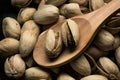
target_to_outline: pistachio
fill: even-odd
[[[25,64],[23,60],[22,59],[19,54],[15,54],[17,55],[11,56],[11,57],[6,59],[4,66],[5,72],[8,77],[12,78],[16,78],[17,79],[23,76],[23,75],[25,71]]]
[[[39,30],[39,26],[35,24],[36,23],[32,20],[28,20],[30,21],[25,22],[21,30],[20,44],[19,47],[20,55],[23,57],[25,57],[29,55],[32,51],[34,47],[38,37],[40,31]]]
[[[69,4],[64,4],[60,9],[60,13],[66,17],[67,18],[69,18],[79,15],[83,14],[82,13],[78,4],[76,3],[67,3]]]
[[[59,17],[58,22],[62,21],[66,19],[63,15],[59,15]]]
[[[73,69],[74,70],[80,74],[80,75],[85,76],[92,74],[91,73],[91,67],[88,61],[84,55],[81,55],[80,57],[75,60],[71,62],[70,63],[70,64]]]
[[[27,21],[31,19],[32,19],[33,15],[36,11],[36,9],[34,8],[27,7],[25,8],[21,8],[18,14],[17,19],[20,24],[22,24]]]
[[[110,21],[110,22],[107,23],[108,26],[115,27],[119,27],[120,25],[119,21],[120,23],[120,17],[119,17],[115,19]]]
[[[29,5],[32,1],[33,0],[11,0],[11,4],[17,7],[21,7],[19,8],[24,7],[25,7]]]
[[[115,51],[115,57],[118,65],[120,68],[120,45]]]
[[[115,37],[114,44],[113,45],[113,49],[115,49],[119,47],[120,45],[120,36],[118,35],[113,36]]]
[[[61,73],[57,78],[57,80],[74,80],[76,79],[66,73]]]
[[[66,2],[68,0],[47,0],[46,3],[47,4],[51,4],[57,6],[59,6]]]
[[[101,57],[100,59],[99,57],[98,64],[98,69],[100,72],[102,74],[108,77],[109,79],[114,80],[116,79],[117,80],[117,74],[119,73],[119,69],[117,65],[112,61],[108,58],[106,57]]]
[[[77,26],[76,22],[70,19],[67,19],[67,21],[63,23],[61,27],[62,39],[66,47],[73,48],[75,48],[77,45],[79,41],[79,35],[80,37],[78,25]]]
[[[2,20],[4,21],[2,23],[3,33],[5,37],[11,37],[17,39],[19,39],[20,33],[20,25],[14,18],[10,17],[6,17]]]
[[[104,51],[108,51],[113,49],[114,40],[115,40],[113,35],[109,32],[105,30],[101,29],[101,31],[99,32],[95,38],[94,42],[96,46],[100,49]]]
[[[103,56],[105,56],[109,53],[104,51],[103,51],[99,49],[95,46],[92,46],[88,47],[88,49],[84,52],[87,52],[85,53],[91,56],[96,60]]]
[[[88,4],[88,0],[69,0],[70,3],[77,3],[81,6],[87,6]]]
[[[41,1],[42,0],[32,0],[37,4],[39,4]]]
[[[42,69],[38,67],[33,67],[26,69],[25,74],[25,79],[28,80],[51,80],[51,77],[49,73]]]
[[[41,9],[39,9],[34,13],[33,18],[35,22],[39,24],[43,24],[44,25],[53,23],[57,21],[59,17],[59,10],[56,6],[50,5],[43,5],[43,6],[39,8]]]
[[[79,80],[108,80],[107,77],[106,77],[102,75],[94,74],[95,75],[90,75],[82,78]]]
[[[103,6],[104,4],[104,0],[89,0],[89,8],[92,12],[93,11]]]
[[[0,52],[2,57],[6,57],[14,55],[14,54],[18,53],[19,49],[19,41],[13,38],[6,38],[0,41]]]
[[[57,32],[51,29],[49,29],[46,35],[45,47],[46,53],[49,58],[56,58],[61,52],[62,48],[62,44],[61,33],[59,32]]]

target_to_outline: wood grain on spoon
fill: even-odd
[[[44,31],[39,37],[38,40],[34,49],[33,56],[35,61],[38,65],[43,66],[48,68],[57,67],[67,63],[78,57],[88,46],[88,44],[92,41],[93,37],[101,24],[102,24],[105,19],[106,19],[117,10],[120,9],[120,0],[112,0],[112,1],[108,3],[108,4],[97,10],[87,14],[80,16],[78,16],[71,18],[73,20],[78,24],[80,32],[80,38],[79,43],[75,50],[72,52],[70,52],[70,51],[66,49],[62,52],[59,57],[53,60],[48,59],[48,58],[45,53],[44,46],[45,39],[46,37],[46,32],[48,31]],[[51,28],[57,31],[60,31],[61,29],[61,24],[65,21],[58,23],[52,27]]]

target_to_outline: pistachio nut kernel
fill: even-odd
[[[46,36],[45,45],[45,49],[46,53],[49,58],[55,58],[61,53],[62,47],[62,41],[60,32],[57,32],[51,29],[49,29]]]
[[[78,45],[79,39],[80,33],[79,35],[79,30],[78,26],[75,21],[71,20],[72,19],[67,19],[67,21],[62,24],[61,29],[62,39],[66,47],[73,48],[74,48]]]

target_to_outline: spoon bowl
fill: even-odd
[[[78,25],[80,33],[80,37],[78,45],[75,49],[75,50],[71,52],[71,51],[66,48],[63,51],[57,58],[50,60],[45,53],[44,47],[45,41],[47,30],[40,34],[40,35],[34,49],[33,53],[33,57],[35,61],[38,65],[43,66],[49,68],[51,68],[58,67],[67,63],[73,60],[79,56],[81,54],[82,54],[92,41],[96,33],[100,29],[100,25],[112,14],[120,8],[120,0],[113,0],[106,5],[99,9],[87,14],[81,16],[77,16],[72,18],[71,19],[75,21]],[[61,26],[64,21],[63,21],[61,22],[60,22],[51,27],[52,29],[56,31],[60,31],[61,30]]]

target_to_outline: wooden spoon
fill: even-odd
[[[67,49],[66,49],[61,53],[59,57],[53,60],[48,59],[48,58],[45,53],[44,46],[45,39],[46,37],[46,32],[48,31],[45,31],[41,34],[40,35],[36,44],[35,49],[34,47],[33,57],[35,61],[38,65],[43,66],[49,68],[57,67],[67,63],[78,57],[81,53],[83,53],[90,43],[93,39],[93,38],[100,27],[100,26],[104,21],[106,19],[112,14],[120,8],[120,0],[113,0],[106,5],[99,9],[87,14],[80,16],[78,16],[71,18],[73,20],[78,24],[80,32],[80,38],[79,43],[76,49],[72,52],[71,52]],[[52,27],[50,27],[54,30],[59,31],[61,30],[61,24],[65,21],[58,23]]]

